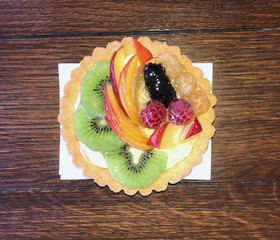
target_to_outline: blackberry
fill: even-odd
[[[163,103],[165,105],[166,109],[170,103],[175,99],[176,99],[176,92],[173,87],[171,83],[169,78],[166,75],[164,67],[160,64],[149,63],[149,64],[145,66],[144,71],[144,76],[146,87],[152,100],[154,101],[157,100]]]

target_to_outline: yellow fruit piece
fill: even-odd
[[[192,106],[193,109],[196,116],[198,116],[206,112],[209,108],[210,104],[208,99],[206,95],[200,90],[196,90],[198,91],[193,92],[185,97],[186,100],[189,101]]]
[[[160,63],[165,68],[167,76],[170,78],[172,85],[173,85],[176,80],[184,69],[183,65],[181,64],[176,56],[166,51],[159,55],[156,59],[157,63]]]
[[[183,71],[178,77],[175,81],[174,86],[175,89],[178,95],[178,97],[182,96],[186,96],[192,93],[197,87],[196,81],[193,75],[192,74],[185,71]]]
[[[187,134],[193,122],[194,121],[189,121],[189,123],[180,126],[169,123],[165,130],[161,141],[160,148],[161,149],[171,148],[177,145],[182,143],[184,141]]]

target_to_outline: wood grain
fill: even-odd
[[[280,3],[276,0],[248,1],[229,1],[217,0],[187,1],[181,0],[175,1],[171,0],[157,1],[133,1],[95,0],[91,1],[87,0],[79,1],[68,0],[58,1],[44,1],[40,0],[32,1],[2,0],[0,11],[1,18],[0,27],[1,35],[9,37],[39,36],[44,37],[47,35],[72,36],[76,34],[91,35],[110,35],[122,32],[128,34],[135,31],[146,32],[175,31],[205,31],[231,29],[240,29],[279,28],[279,23],[280,19],[279,14]]]
[[[41,239],[88,239],[273,239],[278,239],[280,232],[279,225],[280,206],[279,202],[280,192],[280,184],[249,184],[180,186],[169,187],[165,193],[154,194],[149,197],[142,197],[138,194],[134,197],[128,197],[122,194],[113,194],[107,189],[44,190],[30,191],[2,192],[0,199],[1,212],[0,225],[0,236],[6,239],[26,239],[30,238]]]
[[[145,1],[81,0],[35,1],[1,0],[0,5],[0,199],[0,239],[261,239],[278,240],[280,235],[280,200],[280,134],[280,80],[280,29],[279,0],[224,1],[218,0],[185,1],[181,0]],[[59,110],[58,69],[57,64],[61,62],[78,62],[96,47],[104,47],[108,42],[121,39],[125,36],[136,37],[147,34],[153,40],[165,41],[171,45],[176,45],[194,62],[213,62],[214,70],[213,92],[217,98],[215,127],[217,131],[212,141],[212,181],[185,181],[168,187],[167,191],[144,197],[139,195],[128,197],[122,193],[114,194],[106,187],[101,189],[92,180],[72,181],[60,181],[58,174],[59,140],[59,125],[57,121]]]
[[[280,180],[280,168],[276,166],[279,162],[280,149],[278,145],[280,140],[277,130],[280,126],[279,102],[280,98],[279,67],[280,63],[279,50],[280,35],[278,31],[260,32],[185,34],[149,36],[152,38],[166,41],[170,44],[180,46],[183,53],[187,55],[195,62],[214,62],[214,78],[213,91],[219,101],[215,109],[217,117],[214,125],[218,129],[213,140],[212,177],[213,181],[267,181]],[[89,55],[95,46],[103,46],[117,38],[111,37],[56,38],[36,39],[15,39],[3,40],[0,49],[4,57],[1,61],[0,69],[2,73],[1,88],[3,92],[1,96],[2,106],[0,110],[1,123],[1,148],[2,170],[0,175],[2,187],[32,187],[69,184],[65,182],[60,182],[58,176],[59,126],[57,122],[57,115],[59,111],[59,99],[57,67],[58,62],[79,62],[85,55]],[[90,180],[78,184],[92,184]]]

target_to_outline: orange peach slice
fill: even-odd
[[[105,100],[104,103],[104,108],[107,115],[108,123],[112,128],[119,136],[122,140],[134,147],[141,150],[147,150],[153,147],[146,145],[148,138],[145,132],[138,126],[134,124],[131,120],[127,118],[118,104],[117,100],[111,88],[107,84],[104,89]]]
[[[191,127],[186,136],[185,139],[192,137],[192,136],[197,134],[201,132],[202,131],[202,127],[199,121],[198,120],[196,116],[194,120],[192,123]]]
[[[135,39],[133,39],[133,41],[137,54],[138,57],[141,64],[143,64],[152,58],[153,58],[153,56],[151,52],[140,43],[140,42]]]
[[[112,105],[108,102],[105,99],[104,104],[104,108],[108,113],[109,114],[104,117],[113,130],[119,137],[122,140],[131,146],[135,148],[143,151],[151,149],[152,148],[145,143],[146,142],[140,141],[124,129],[123,129],[119,123],[116,119],[114,112],[112,110]]]
[[[131,132],[132,135],[134,135],[140,139],[145,139],[147,138],[144,131],[142,131],[142,128],[141,128],[132,122],[123,111],[119,105],[115,96],[115,95],[112,90],[107,84],[104,89],[105,101],[110,104],[110,110],[109,108],[106,112],[109,117],[112,115],[116,118],[118,123],[120,124],[122,128],[127,129],[128,132]],[[111,114],[111,115],[108,114],[112,113]]]
[[[114,92],[118,92],[118,88],[120,76],[120,74],[125,65],[125,57],[124,48],[122,47],[113,53],[113,54],[111,58],[110,65],[110,76]]]
[[[168,125],[166,128],[161,141],[160,148],[162,149],[174,147],[176,145],[183,142],[193,123],[193,121],[189,121],[189,123],[182,125],[181,126],[170,123]]]
[[[165,131],[169,124],[169,123],[165,122],[167,123],[162,124],[159,128],[154,131],[154,132],[150,137],[147,143],[148,145],[156,148],[160,148],[162,139],[164,134],[165,134]]]
[[[125,64],[125,59],[123,47],[122,47],[113,53],[113,54],[110,61],[110,79],[112,86],[114,92],[120,106],[121,106],[122,109],[123,107],[120,99],[118,86],[119,82],[120,73],[123,68],[123,67]]]
[[[122,104],[127,114],[133,123],[139,125],[138,116],[138,112],[134,99],[132,98],[130,93],[131,89],[131,85],[134,74],[139,64],[138,57],[134,54],[129,60],[123,69],[120,75],[119,88],[119,94],[121,101]]]

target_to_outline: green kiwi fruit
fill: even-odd
[[[81,97],[80,104],[83,105],[88,115],[92,117],[103,117],[105,113],[103,108],[104,94],[104,87],[106,84],[110,84],[110,74],[109,70],[110,66],[110,62],[100,61],[95,64],[84,77],[81,82],[81,89],[80,87]]]
[[[148,187],[158,178],[165,169],[167,165],[168,155],[166,152],[153,149],[153,150],[144,151],[138,150],[126,144],[122,146],[117,150],[106,152],[105,157],[106,163],[113,178],[125,186],[131,189],[138,189]]]
[[[83,143],[93,151],[109,151],[120,147],[125,144],[112,129],[103,117],[89,117],[86,112],[83,105],[79,105],[77,109],[75,110],[74,115],[74,122],[76,138]]]

